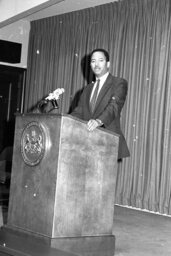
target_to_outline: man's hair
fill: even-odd
[[[101,48],[96,48],[98,49],[94,49],[91,53],[90,57],[92,58],[93,53],[98,52],[103,52],[104,56],[105,54],[106,60],[108,63],[109,61],[109,54],[106,50]]]

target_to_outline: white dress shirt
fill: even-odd
[[[103,86],[109,74],[109,72],[107,72],[107,73],[102,76],[103,77],[97,78],[96,77],[96,82],[94,84],[92,92],[90,98],[90,102],[92,98],[92,94],[93,95],[97,84],[97,80],[101,80],[100,81],[98,93],[99,96],[99,93]]]

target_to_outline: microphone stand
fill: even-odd
[[[42,113],[46,112],[44,109],[47,104],[48,104],[48,100],[44,99],[42,99],[39,103],[38,101],[37,108],[38,109],[40,113]]]

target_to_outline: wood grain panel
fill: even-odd
[[[16,228],[54,238],[59,237],[69,237],[107,235],[112,235],[115,188],[117,164],[118,136],[101,129],[89,132],[86,127],[86,123],[68,115],[46,115],[35,114],[31,115],[16,116],[15,140],[14,147],[12,171],[9,206],[8,220],[7,225]],[[45,154],[40,163],[34,166],[30,166],[24,162],[21,152],[21,139],[24,127],[34,121],[40,123],[44,128],[48,142],[46,146]]]
[[[54,230],[54,236],[76,236],[112,234],[113,217],[114,209],[114,198],[116,177],[118,141],[118,137],[103,130],[97,129],[96,131],[90,132],[86,129],[86,124],[78,120],[74,120],[68,117],[63,117],[61,128],[62,131],[61,136],[59,156],[58,176],[57,187]]]

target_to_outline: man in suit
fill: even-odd
[[[91,54],[91,68],[96,77],[96,81],[89,84],[84,89],[80,99],[78,105],[71,114],[83,120],[87,121],[87,127],[89,131],[92,131],[98,127],[103,127],[120,135],[119,142],[118,159],[130,156],[129,150],[125,139],[120,127],[120,116],[122,108],[126,99],[127,91],[127,82],[125,79],[112,76],[109,72],[110,63],[109,58],[109,54],[106,50],[102,49],[94,49]]]

